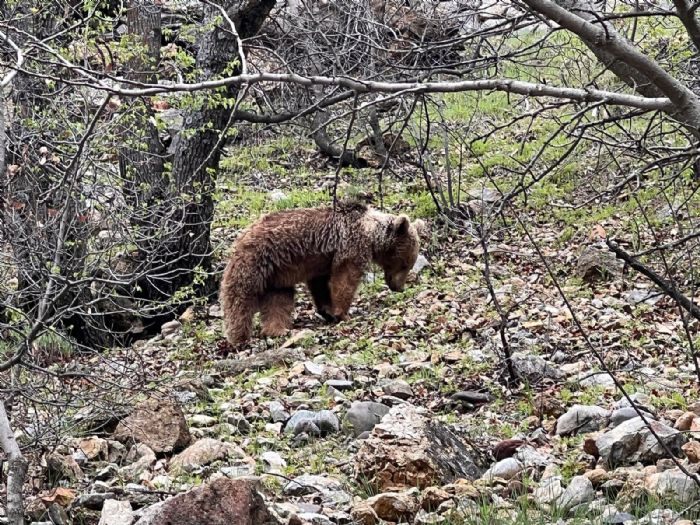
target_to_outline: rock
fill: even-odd
[[[698,416],[693,412],[684,412],[674,423],[674,428],[680,431],[688,431],[690,430],[694,420]]]
[[[419,509],[419,504],[416,495],[416,491],[409,491],[402,493],[391,492],[379,494],[366,500],[366,502],[374,511],[380,519],[392,522],[409,522]]]
[[[167,500],[159,504],[153,509],[144,513],[135,525],[201,525],[205,523],[209,525],[277,525],[278,521],[273,518],[252,481],[239,479],[235,480],[224,478],[220,478]]]
[[[349,422],[352,427],[353,433],[356,437],[364,432],[372,430],[390,410],[390,407],[379,403],[368,401],[354,401],[346,414],[345,419]]]
[[[634,523],[635,517],[634,515],[625,512],[621,512],[614,510],[610,512],[604,512],[601,516],[601,523],[604,525],[623,525],[628,522],[630,523]]]
[[[94,492],[96,493],[82,494],[77,497],[72,504],[73,509],[74,508],[82,507],[93,510],[101,510],[107,500],[113,500],[117,496],[112,492]]]
[[[249,476],[255,474],[255,462],[250,458],[247,457],[234,460],[228,459],[228,465],[220,468],[220,473],[225,476],[233,479],[245,476]]]
[[[300,521],[299,523],[302,525],[334,525],[333,521],[332,521],[327,517],[321,514],[308,512],[304,512],[297,515]],[[289,522],[293,525],[292,521]]]
[[[606,410],[597,406],[589,405],[581,405],[575,404],[566,413],[559,417],[556,428],[556,434],[564,436],[593,432],[603,428],[610,413]]]
[[[636,525],[668,525],[675,524],[678,518],[678,513],[670,509],[656,509],[637,521]]]
[[[467,409],[472,409],[476,406],[482,405],[487,403],[493,401],[493,396],[488,393],[477,392],[473,391],[460,391],[453,393],[450,397],[450,401],[455,404],[459,403],[463,407]]]
[[[318,493],[321,495],[322,500],[328,504],[334,505],[347,503],[351,500],[351,496],[343,488],[342,481],[328,476],[312,475],[305,474],[297,477],[287,483],[282,490],[284,494],[290,496],[301,496]]]
[[[592,470],[591,470],[584,473],[583,476],[588,478],[591,482],[594,487],[601,485],[606,482],[609,478],[609,473],[605,470],[601,468],[597,468]]]
[[[317,412],[306,410],[297,410],[287,422],[284,428],[284,433],[290,433],[295,436],[304,433],[316,436],[324,436],[331,433],[337,433],[340,429],[340,424],[338,418],[332,411],[326,410],[321,410]]]
[[[555,459],[552,455],[533,448],[531,445],[525,445],[518,448],[518,449],[513,457],[521,463],[522,463],[523,467],[530,467],[543,468],[554,463]]]
[[[165,475],[159,475],[152,478],[151,483],[158,489],[164,491],[170,491],[172,485],[172,481],[170,477]]]
[[[70,456],[52,453],[46,456],[46,463],[49,477],[54,482],[65,479],[71,481],[76,481],[84,479],[84,473],[74,458]]]
[[[483,474],[482,479],[489,481],[491,481],[496,478],[499,478],[507,480],[514,478],[523,470],[523,464],[513,457],[509,457],[497,462]]]
[[[317,377],[322,377],[326,369],[324,365],[316,363],[312,361],[305,361],[304,364],[304,370],[306,374]]]
[[[120,501],[113,499],[107,499],[104,503],[98,525],[129,525],[133,524],[134,516],[130,501]]]
[[[592,246],[587,246],[579,256],[576,265],[576,274],[583,279],[590,282],[601,279],[621,276],[624,262],[616,258],[615,254],[609,251]]]
[[[385,394],[390,396],[394,396],[405,401],[414,395],[412,390],[409,384],[405,381],[398,379],[385,384],[382,388]]]
[[[118,441],[114,440],[108,440],[109,451],[108,458],[109,463],[121,463],[127,451],[126,446]]]
[[[444,484],[462,478],[473,480],[480,476],[481,470],[473,460],[474,451],[444,424],[426,417],[425,412],[411,405],[405,404],[393,408],[374,429],[371,435],[363,441],[355,457],[354,476],[382,490],[389,487],[400,487],[404,486],[423,488],[431,485]]]
[[[564,374],[557,368],[552,367],[545,359],[539,356],[530,354],[526,354],[519,352],[514,352],[511,357],[511,361],[516,374],[527,381],[532,384],[538,383],[544,379],[549,379],[558,380],[563,378]]]
[[[683,504],[689,504],[700,499],[700,488],[693,480],[678,469],[675,468],[661,472],[651,474],[645,481],[645,486],[649,492],[660,498],[668,498]]]
[[[324,382],[324,385],[330,388],[333,388],[339,391],[343,391],[352,390],[354,387],[354,382],[349,380],[344,380],[332,379]]]
[[[646,394],[639,392],[629,395],[629,398],[634,402],[637,407],[650,413],[654,415],[654,411],[651,407],[651,398]],[[627,408],[631,408],[631,404],[626,397],[622,397],[613,405],[613,409]]]
[[[283,468],[287,466],[286,461],[276,452],[270,451],[262,453],[261,458],[266,465],[265,472],[272,473],[281,474]]]
[[[430,266],[430,262],[427,259],[423,254],[419,254],[414,265],[411,270],[413,273],[417,274],[421,272],[426,267]]]
[[[170,461],[169,468],[169,472],[179,472],[177,471],[191,472],[203,466],[219,460],[224,460],[230,457],[235,457],[239,459],[249,459],[254,466],[253,458],[247,458],[244,452],[237,447],[229,443],[225,443],[212,438],[202,438],[177,455]]]
[[[283,404],[278,401],[271,401],[268,405],[268,409],[270,413],[271,418],[274,423],[280,422],[284,422],[289,419],[290,415],[285,409]]]
[[[568,486],[557,502],[557,506],[565,510],[569,510],[578,505],[590,502],[595,499],[595,491],[591,482],[591,480],[584,476],[574,476],[571,480]]]
[[[613,429],[601,435],[596,439],[595,443],[601,458],[609,466],[613,468],[619,465],[626,465],[633,464],[638,461],[648,465],[662,458],[666,457],[666,453],[639,416],[622,423]],[[668,447],[674,455],[678,455],[686,439],[682,433],[657,421],[649,420],[654,430]]]
[[[138,405],[128,417],[119,422],[114,434],[114,438],[123,442],[130,440],[145,444],[156,453],[172,453],[185,447],[190,442],[190,435],[184,415],[180,407],[173,400],[152,398]]]
[[[499,202],[502,196],[500,192],[487,187],[474,187],[467,190],[468,195],[473,199],[479,200],[485,203],[493,204]]]
[[[428,487],[421,492],[421,508],[426,511],[429,512],[436,510],[443,503],[451,499],[450,494],[442,488],[432,486],[434,487]]]
[[[700,462],[700,442],[692,440],[685,444],[681,447],[687,458],[690,463],[696,463]]]
[[[96,459],[107,460],[109,456],[109,445],[106,440],[95,436],[79,440],[77,444],[77,448],[82,451],[86,458],[91,461]]]
[[[450,525],[450,519],[446,516],[437,512],[433,513],[429,513],[425,511],[421,510],[416,515],[413,520],[414,525]]]
[[[216,424],[219,421],[214,417],[202,414],[195,414],[190,419],[190,424],[194,427],[210,427]]]
[[[63,507],[56,503],[52,503],[52,504],[48,506],[48,514],[50,519],[50,523],[54,525],[71,525],[71,521],[66,511]]]
[[[609,374],[605,372],[590,373],[586,372],[585,376],[579,379],[579,385],[586,388],[595,387],[599,387],[605,389],[615,389],[615,383],[613,377]]]
[[[626,421],[634,418],[639,417],[637,412],[634,408],[630,407],[623,407],[614,410],[610,417],[610,424],[614,427]],[[645,417],[652,419],[655,419],[654,416],[645,411]]]
[[[232,428],[236,432],[245,435],[249,433],[251,429],[251,425],[243,415],[238,413],[235,413],[226,415],[226,421]]]
[[[161,336],[166,337],[175,333],[181,328],[182,324],[177,320],[173,320],[163,324],[161,327]]]
[[[543,480],[540,484],[533,492],[533,497],[536,503],[541,506],[548,506],[553,505],[561,498],[564,493],[564,489],[561,482],[562,478],[559,476],[553,476]]]
[[[268,193],[268,197],[272,203],[277,203],[284,200],[288,198],[286,194],[280,189],[274,189]]]
[[[604,496],[610,501],[614,501],[625,485],[625,481],[618,479],[610,479],[602,484],[600,488]]]
[[[119,469],[119,475],[129,479],[136,479],[143,473],[150,469],[157,459],[155,454],[151,448],[141,442],[132,447],[126,457],[126,460],[129,464]]]
[[[365,501],[363,501],[353,507],[351,511],[351,516],[354,524],[361,525],[376,525],[379,519],[373,508]]]

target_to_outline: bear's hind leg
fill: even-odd
[[[229,343],[235,346],[244,343],[250,339],[253,327],[253,317],[257,309],[257,306],[254,301],[242,299],[236,299],[230,302],[226,301],[223,302],[224,312],[224,320],[226,337]]]
[[[294,288],[280,288],[267,291],[262,299],[260,308],[262,325],[262,336],[275,337],[283,335],[292,328],[292,315],[294,307]]]
[[[307,284],[318,314],[327,322],[335,322],[338,320],[331,314],[332,308],[332,303],[329,283],[330,277],[329,275],[322,275],[309,280]]]

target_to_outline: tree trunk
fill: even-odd
[[[167,181],[164,175],[164,148],[159,138],[157,129],[152,121],[153,109],[143,99],[136,99],[129,102],[124,120],[128,122],[122,127],[124,144],[119,153],[119,161],[120,173],[124,181],[125,198],[133,213],[132,222],[147,229],[140,234],[147,239],[152,238],[152,226],[158,222],[152,220],[152,214],[162,206],[167,193]],[[132,0],[127,10],[127,25],[129,38],[134,39],[139,50],[129,62],[127,78],[138,82],[153,83],[157,82],[157,70],[160,59],[161,33],[161,16],[160,7],[151,0]],[[158,206],[156,210],[152,209],[154,205]]]
[[[6,500],[7,502],[7,515],[9,525],[24,525],[24,512],[22,491],[28,468],[28,463],[22,455],[11,428],[10,422],[5,409],[3,400],[0,398],[0,446],[8,457],[7,490]]]
[[[157,243],[150,243],[148,255],[151,265],[160,269],[139,283],[143,296],[150,300],[167,300],[178,290],[193,283],[198,271],[209,272],[211,263],[210,227],[214,213],[213,193],[222,147],[225,141],[222,135],[230,124],[233,104],[216,104],[209,100],[203,100],[201,107],[189,111],[184,117],[183,130],[175,137],[171,148],[173,152],[170,194],[168,200],[169,213],[162,218]],[[232,60],[240,53],[236,37],[224,20],[221,25],[207,32],[200,40],[196,63],[202,79],[212,79],[223,74],[236,74],[240,72],[240,63],[231,69]],[[237,10],[238,2],[228,2],[228,15],[232,19],[241,39],[255,36],[275,4],[274,0],[249,0]],[[230,86],[220,92],[231,101],[238,95],[238,86]],[[208,5],[205,24],[220,16],[220,11]],[[150,180],[162,180],[163,174],[153,170],[148,175]]]

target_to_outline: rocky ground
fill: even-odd
[[[80,411],[67,411],[59,445],[36,456],[26,512],[34,523],[119,525],[174,524],[479,524],[524,523],[687,524],[700,515],[700,487],[692,477],[700,468],[698,377],[687,354],[683,326],[676,310],[647,283],[619,267],[588,234],[593,224],[583,224],[572,235],[555,222],[532,222],[529,229],[541,252],[519,231],[506,232],[488,246],[488,267],[493,295],[486,284],[484,251],[479,242],[444,225],[415,205],[424,195],[393,197],[388,207],[431,219],[432,232],[411,287],[395,295],[370,274],[346,323],[328,327],[315,318],[308,296],[298,298],[295,331],[287,339],[254,341],[250,348],[234,356],[226,353],[218,304],[199,304],[164,326],[158,337],[109,354],[109,360],[82,363],[99,368],[108,362],[143,375],[142,393],[109,418],[91,413],[104,405],[86,402]],[[271,188],[257,179],[255,196],[240,194],[222,202],[216,234],[225,241],[249,218],[288,197],[289,187]],[[324,178],[312,181],[293,205],[322,198]],[[512,352],[516,382],[510,381],[502,350],[504,339]],[[602,219],[596,227],[616,230],[618,218]],[[487,195],[478,191],[475,206],[489,206]]]

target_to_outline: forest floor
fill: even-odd
[[[623,205],[576,208],[572,203],[586,198],[551,183],[527,202],[507,207],[495,219],[488,214],[497,204],[487,180],[473,177],[464,182],[465,199],[477,213],[472,220],[450,225],[440,218],[419,174],[399,163],[383,182],[383,209],[428,220],[431,240],[421,250],[428,263],[402,293],[391,293],[378,275],[370,274],[361,288],[347,321],[330,327],[315,317],[311,301],[303,290],[297,297],[294,329],[289,338],[256,339],[239,354],[227,355],[218,306],[214,302],[196,304],[165,334],[109,354],[109,360],[138,368],[155,392],[177,394],[194,438],[210,437],[237,446],[237,465],[244,455],[253,473],[261,475],[266,497],[292,523],[378,523],[673,523],[697,517],[700,492],[691,482],[681,487],[658,477],[677,468],[662,452],[640,456],[631,444],[613,466],[595,446],[596,440],[622,420],[623,396],[605,369],[666,429],[694,442],[699,381],[688,353],[687,333],[697,333],[696,325],[685,327],[676,307],[641,277],[594,251],[596,264],[586,265],[584,252],[601,248],[599,238],[605,233],[623,240],[630,220]],[[354,401],[376,401],[392,407],[420,406],[422,420],[440,423],[481,452],[474,460],[481,472],[498,464],[497,474],[481,476],[456,490],[456,475],[430,483],[444,491],[434,507],[426,503],[426,491],[378,485],[365,478],[357,464],[364,440],[355,437],[345,415]],[[263,213],[278,209],[327,203],[335,170],[309,148],[296,148],[275,141],[249,147],[224,161],[227,173],[219,182],[214,239],[218,257],[222,262],[236,232]],[[160,455],[139,472],[124,470],[138,455],[120,459],[112,475],[102,472],[110,461],[85,461],[83,479],[57,481],[76,495],[96,492],[96,484],[134,489],[136,483],[155,501],[232,472],[228,457],[205,461],[178,475],[169,469],[170,454]],[[283,430],[287,418],[302,409],[333,412],[340,426],[320,436],[296,436]],[[341,194],[368,194],[378,206],[377,176],[374,170],[343,170]],[[406,510],[360,510],[361,502],[393,488],[410,501]],[[320,476],[338,485],[302,494],[289,489],[288,482],[306,475]],[[516,456],[503,464],[503,448],[525,446],[537,459]],[[95,523],[100,511],[84,508],[74,513],[74,523]],[[514,355],[518,380],[510,381],[503,342]],[[486,216],[492,233],[484,245],[474,233]],[[577,422],[568,432],[557,428],[557,420],[566,413]],[[692,455],[678,451],[679,461],[693,469]],[[549,498],[540,489],[551,482],[555,495]],[[274,357],[268,363],[251,361],[257,356]],[[328,490],[344,496],[326,500]],[[664,202],[657,202],[656,212],[664,214]],[[238,361],[237,372],[224,365]],[[462,403],[458,393],[473,401]]]

